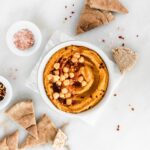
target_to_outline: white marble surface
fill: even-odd
[[[111,100],[105,107],[102,114],[99,117],[99,121],[95,127],[90,127],[76,120],[71,120],[66,130],[69,137],[69,143],[72,150],[101,150],[99,149],[108,150],[127,150],[140,149],[149,150],[150,148],[150,101],[150,68],[149,70],[150,60],[149,58],[150,54],[150,20],[149,11],[150,1],[148,0],[121,0],[129,10],[129,15],[124,15],[116,14],[116,20],[111,23],[110,24],[87,33],[76,37],[78,39],[92,42],[104,50],[110,58],[111,56],[111,48],[119,46],[123,43],[127,46],[133,49],[139,53],[139,60],[135,68],[125,76],[122,82],[115,92],[117,95],[116,97],[112,96]],[[57,29],[61,30],[70,35],[74,36],[74,31],[83,2],[83,0],[0,0],[0,74],[8,78],[13,86],[14,94],[12,102],[13,104],[18,99],[26,97],[30,97],[34,100],[37,119],[42,113],[46,112],[54,121],[59,128],[66,120],[53,112],[49,110],[49,109],[42,100],[40,96],[34,93],[25,87],[24,83],[42,52],[43,48],[53,31]],[[27,58],[15,56],[7,47],[5,38],[8,27],[17,20],[28,20],[32,21],[38,25],[42,32],[43,40],[41,47],[38,52],[34,55]],[[25,134],[24,130],[5,117],[5,116],[2,110],[0,116],[0,137],[18,128],[21,134],[20,142],[22,140]],[[71,19],[64,21],[65,16],[70,16],[70,11],[75,11],[75,13]],[[51,149],[49,145],[48,145],[34,149],[38,150],[46,150]],[[122,35],[126,38],[124,41],[117,39],[118,35]],[[120,131],[116,131],[118,123],[120,126]],[[100,42],[103,38],[107,41],[104,43]],[[131,107],[135,107],[135,111],[131,111]],[[65,5],[67,5],[68,9],[64,9]],[[71,7],[74,2],[75,7]],[[137,33],[140,37],[136,37]],[[18,71],[14,71],[17,67]]]

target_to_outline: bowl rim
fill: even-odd
[[[42,41],[42,35],[40,30],[36,24],[30,21],[22,20],[20,21],[18,21],[14,23],[8,28],[6,36],[6,42],[8,47],[15,55],[22,56],[29,56],[33,54],[40,48]],[[21,49],[16,48],[12,41],[13,40],[12,37],[16,32],[24,28],[25,28],[29,29],[33,34],[35,39],[35,45],[32,45],[34,46],[30,48],[24,51],[25,50],[19,50]]]
[[[110,63],[112,63],[108,57],[101,49],[94,45],[88,42],[75,40],[70,40],[70,41],[59,43],[61,44],[58,44],[49,50],[49,51],[43,58],[40,63],[38,70],[38,86],[39,92],[42,97],[42,98],[47,105],[53,110],[59,113],[69,117],[81,117],[86,115],[94,111],[98,111],[98,109],[104,105],[106,103],[107,99],[104,100],[104,97],[105,97],[110,95],[107,95],[110,93],[111,87],[109,86],[112,78],[111,76],[110,67],[111,67]],[[62,48],[67,46],[71,45],[83,46],[91,49],[98,53],[105,63],[107,67],[109,75],[109,80],[107,90],[102,100],[96,105],[92,108],[83,112],[75,114],[73,113],[65,112],[55,107],[53,103],[51,101],[47,96],[44,88],[43,79],[43,74],[45,67],[45,66],[52,55]]]
[[[5,77],[1,76],[0,77],[0,82],[1,82],[5,85],[6,89],[6,95],[2,101],[0,103],[0,110],[1,110],[7,106],[10,102],[12,98],[13,94],[13,92],[12,87],[10,83]]]

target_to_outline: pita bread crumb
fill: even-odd
[[[86,3],[92,8],[102,10],[114,12],[123,13],[128,13],[127,7],[126,9],[124,6],[118,1],[120,0],[86,0]]]
[[[29,132],[29,134],[30,134],[37,139],[38,138],[37,129],[35,115],[34,111],[33,104],[32,100],[24,100],[22,101],[17,103],[7,110],[6,113],[8,116],[9,117],[13,120],[19,124]]]
[[[60,149],[64,147],[67,139],[67,136],[61,131],[63,130],[58,129],[58,131],[54,140],[53,144],[53,148],[56,150]]]
[[[43,144],[45,144],[53,141],[56,135],[57,131],[56,127],[55,126],[48,116],[44,114],[40,119],[37,124],[38,133],[38,137],[40,138],[36,139],[32,136],[31,135],[27,135],[26,139],[25,140],[20,146],[20,148],[28,148]]]
[[[0,142],[0,150],[18,150],[18,144],[19,132],[17,131],[12,134],[6,137],[2,140]]]
[[[138,57],[138,54],[132,50],[128,48],[122,47],[120,47],[112,50],[114,59],[117,64],[119,68],[121,73],[124,73],[131,70],[135,65]]]

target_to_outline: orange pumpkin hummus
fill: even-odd
[[[102,99],[106,92],[108,85],[109,79],[109,75],[108,70],[105,63],[101,57],[94,51],[88,48],[81,46],[70,45],[59,50],[54,54],[52,56],[49,60],[45,68],[43,76],[45,90],[48,97],[55,107],[65,112],[74,113],[79,113],[87,110],[93,107],[102,100]]]

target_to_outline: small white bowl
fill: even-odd
[[[112,62],[102,50],[94,45],[86,42],[80,41],[70,41],[62,43],[61,43],[53,48],[51,49],[43,59],[40,65],[38,72],[38,86],[40,94],[45,102],[50,108],[56,112],[57,112],[63,116],[61,117],[71,117],[80,119],[88,123],[89,124],[94,125],[95,123],[98,119],[103,106],[104,106],[105,103],[108,102],[111,95],[115,87],[118,85],[122,78],[121,74],[120,74],[118,69],[116,69],[116,65]],[[109,82],[108,87],[106,93],[101,102],[100,101],[97,105],[90,109],[86,111],[82,112],[78,114],[75,114],[64,112],[55,107],[46,94],[43,82],[43,73],[46,65],[52,55],[62,48],[63,48],[70,45],[84,46],[95,51],[101,56],[105,63],[109,72]]]
[[[1,76],[0,77],[0,81],[6,88],[6,94],[3,100],[1,101],[0,102],[0,110],[7,106],[10,102],[12,98],[13,92],[12,91],[12,87],[8,80],[5,78]]]
[[[27,21],[20,21],[15,23],[8,29],[8,31],[6,37],[6,41],[9,48],[13,53],[19,56],[29,56],[36,52],[40,47],[42,41],[42,37],[41,33],[39,29],[34,23]],[[21,50],[17,48],[16,47],[13,41],[13,37],[15,33],[23,29],[27,29],[31,31],[33,33],[35,41],[34,45],[30,48],[25,50]]]

